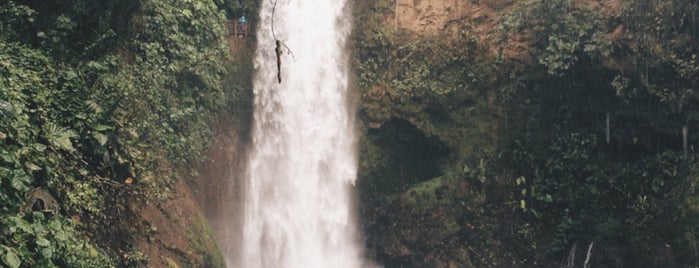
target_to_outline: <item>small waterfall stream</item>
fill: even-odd
[[[256,73],[254,79],[254,120],[252,132],[252,146],[249,152],[245,192],[242,259],[239,266],[248,268],[267,267],[273,268],[361,267],[362,255],[356,231],[351,192],[356,176],[357,165],[352,107],[348,95],[348,59],[346,45],[351,26],[349,9],[345,0],[264,0],[261,9],[257,32],[258,44],[254,64]],[[281,70],[281,84],[277,79],[277,54],[275,50],[277,40],[282,41]]]

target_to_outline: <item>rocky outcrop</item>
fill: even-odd
[[[510,4],[511,0],[488,1],[470,0],[465,1],[459,0],[447,0],[443,1],[433,0],[397,0],[395,11],[395,15],[396,27],[422,34],[429,35],[453,35],[458,36],[465,28],[479,32],[494,28],[499,11]]]
[[[130,233],[134,234],[136,248],[148,258],[139,262],[139,256],[128,256],[134,253],[124,253],[123,258],[132,260],[132,264],[142,264],[148,267],[225,267],[224,260],[216,244],[213,233],[189,188],[181,180],[173,184],[170,199],[155,203],[150,201],[138,210],[136,218],[133,220]]]
[[[482,33],[486,31],[493,31],[502,13],[510,9],[516,1],[510,0],[401,0],[396,0],[394,21],[396,28],[409,30],[417,33],[430,35],[441,34],[450,34],[459,27],[466,27],[476,30],[475,33]],[[573,4],[586,6],[592,9],[597,9],[606,17],[613,17],[618,11],[621,6],[620,0],[575,0]]]
[[[242,225],[241,218],[238,214],[242,200],[242,193],[239,185],[244,169],[241,165],[243,155],[243,144],[237,132],[229,125],[224,127],[215,137],[205,154],[204,159],[198,169],[199,177],[190,183],[195,192],[196,199],[211,226],[222,253],[231,262],[235,261],[239,246],[238,241],[242,240],[239,236]]]
[[[511,9],[516,1],[510,0],[396,0],[393,22],[397,30],[406,30],[422,36],[436,36],[452,38],[460,38],[467,37],[482,44],[490,44],[490,55],[521,61],[528,61],[527,52],[530,46],[523,35],[505,37],[496,33],[502,14]],[[619,0],[577,0],[571,2],[575,5],[597,10],[606,18],[613,18],[619,11],[622,5]],[[609,25],[609,39],[617,38],[623,30],[617,25]]]

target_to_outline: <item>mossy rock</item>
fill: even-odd
[[[166,257],[166,260],[165,258],[168,268],[179,268],[179,266],[175,261],[168,257]]]
[[[368,247],[372,254],[377,254],[387,267],[401,267],[401,265],[410,265],[414,267],[474,267],[470,248],[465,247],[467,242],[462,240],[462,233],[466,232],[463,226],[468,226],[464,221],[465,213],[477,209],[478,203],[470,199],[472,194],[465,179],[454,176],[441,176],[422,182],[413,185],[399,195],[395,195],[391,200],[381,205],[379,216],[368,231],[369,235]]]
[[[465,202],[469,188],[466,182],[460,178],[449,176],[442,176],[436,178],[415,184],[405,191],[399,196],[399,202],[404,205],[408,206],[412,206],[420,208],[427,208],[436,206],[453,204],[454,202],[461,203]]]
[[[204,259],[198,262],[206,267],[226,267],[224,259],[219,249],[216,244],[211,242],[214,235],[207,221],[202,214],[200,214],[196,223],[196,228],[191,228],[188,233],[189,238],[196,250],[200,251],[201,255]]]

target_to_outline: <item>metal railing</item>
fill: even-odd
[[[248,33],[249,23],[245,22],[241,22],[238,20],[225,20],[224,23],[225,28],[228,36],[234,36],[247,37]]]

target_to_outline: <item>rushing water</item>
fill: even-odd
[[[317,267],[359,267],[361,263],[361,251],[358,243],[352,206],[351,189],[355,179],[357,162],[354,141],[353,114],[348,95],[348,57],[346,53],[346,44],[351,25],[346,0],[277,0],[264,0],[262,5],[257,32],[258,44],[254,61],[256,73],[254,80],[255,107],[251,149],[249,153],[245,195],[243,238],[242,267],[306,268]],[[275,49],[277,40],[281,40],[281,84],[277,79],[278,61]]]

